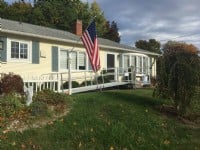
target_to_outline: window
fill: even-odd
[[[148,58],[147,57],[143,57],[143,72],[147,74],[148,72]]]
[[[63,50],[61,50],[60,53],[60,68],[63,69],[67,69],[68,68],[67,65],[68,67],[67,58],[67,51]]]
[[[137,70],[136,68],[137,73],[142,73],[143,69],[142,71],[142,64],[143,66],[142,61],[142,57],[141,56],[137,56],[137,68],[136,66]]]
[[[0,50],[3,50],[3,41],[0,41]]]
[[[136,66],[136,56],[131,56],[131,66],[137,67]]]
[[[12,59],[27,60],[28,58],[28,50],[29,52],[28,47],[28,43],[25,42],[11,41],[11,54],[10,58]]]
[[[71,52],[71,68],[72,70],[76,70],[77,68],[77,52]]]
[[[32,60],[32,42],[30,41],[20,40],[16,39],[12,39],[8,38],[7,43],[7,55],[8,61],[15,62],[31,62]]]
[[[74,70],[86,70],[86,54],[85,52],[81,52],[73,51],[74,52],[70,52],[71,60],[71,69]],[[68,51],[66,50],[60,50],[60,69],[64,70],[68,69]]]
[[[88,70],[90,70],[91,71],[92,69],[93,71],[92,66],[90,62],[89,60],[88,63]]]
[[[114,68],[115,66],[115,55],[113,54],[107,54],[107,68],[109,69],[110,68]]]
[[[128,69],[129,65],[129,56],[128,55],[124,55],[124,69]]]
[[[78,68],[80,70],[85,70],[86,68],[86,54],[83,52],[79,52],[79,57],[78,55],[79,59]]]

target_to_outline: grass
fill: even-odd
[[[191,128],[181,123],[175,118],[170,118],[165,116],[156,110],[155,111],[155,106],[167,103],[165,100],[159,100],[151,97],[153,91],[149,89],[137,90],[117,90],[98,92],[76,94],[71,97],[74,99],[72,109],[66,116],[46,125],[45,127],[27,130],[22,133],[18,132],[0,133],[0,149],[53,149],[51,150],[62,149],[72,150],[76,149],[87,150],[93,149],[98,150],[108,150],[115,149],[119,150],[142,149],[199,149],[200,147],[199,141],[200,141],[200,128]]]

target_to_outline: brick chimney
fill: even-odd
[[[77,19],[75,27],[75,34],[79,36],[83,35],[82,34],[82,21]]]

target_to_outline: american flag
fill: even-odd
[[[93,20],[86,30],[82,35],[81,38],[86,49],[91,65],[95,73],[96,72],[100,69],[100,61],[99,50],[97,38],[96,32],[95,21]]]

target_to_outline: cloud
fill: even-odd
[[[121,35],[121,43],[125,44],[132,45],[138,40],[143,39],[147,40],[151,38],[155,38],[157,40],[163,43],[168,41],[166,40],[173,40],[182,41],[193,44],[200,48],[200,44],[199,40],[200,36],[200,10],[199,12],[200,0],[95,0],[100,6],[103,11],[106,18],[110,21],[116,21],[119,28],[119,31]],[[90,3],[94,0],[81,0]]]

